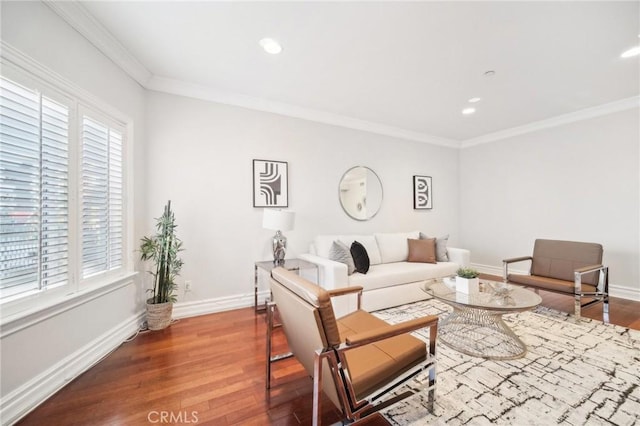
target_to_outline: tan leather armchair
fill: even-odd
[[[601,244],[557,240],[537,239],[534,244],[533,255],[513,258],[503,260],[503,279],[507,282],[558,293],[574,295],[574,313],[576,317],[580,317],[582,307],[588,306],[594,303],[603,302],[603,319],[605,323],[609,323],[608,267],[602,264],[603,248]],[[508,269],[510,264],[525,261],[530,261],[529,275],[509,273]],[[581,304],[582,296],[590,299],[587,303]]]
[[[283,268],[277,268],[272,271],[271,288],[273,299],[268,305],[267,362],[266,388],[271,388],[271,364],[284,357],[271,355],[271,331],[274,325],[274,314],[276,306],[291,351],[313,379],[313,425],[320,424],[322,390],[350,422],[354,421],[426,388],[428,392],[429,409],[433,410],[436,376],[436,344],[438,316],[430,316],[392,325],[360,309],[336,320],[330,298],[360,292],[361,288],[350,288],[328,291]],[[422,372],[428,372],[428,378],[424,384],[405,389],[399,386]],[[430,339],[428,345],[408,333],[424,327],[430,327]],[[389,397],[392,390],[402,391],[400,395]]]

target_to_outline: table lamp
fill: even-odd
[[[272,240],[274,264],[279,265],[285,264],[284,263],[287,241],[286,237],[281,232],[294,229],[295,213],[291,211],[287,211],[270,209],[265,209],[263,215],[263,228],[277,231]]]

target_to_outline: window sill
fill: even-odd
[[[103,281],[69,294],[64,294],[48,299],[36,304],[30,303],[23,309],[17,310],[13,312],[9,309],[3,307],[0,320],[0,339],[55,316],[109,293],[131,284],[138,272],[132,271],[106,281]]]

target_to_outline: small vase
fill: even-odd
[[[461,276],[456,276],[456,292],[468,294],[475,294],[479,292],[479,278],[470,278],[470,279],[459,277]]]

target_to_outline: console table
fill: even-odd
[[[318,283],[318,269],[316,264],[300,259],[285,259],[284,263],[280,264],[275,264],[274,261],[259,261],[255,262],[254,281],[254,308],[255,312],[259,312],[266,311],[266,303],[259,306],[258,301],[259,274],[261,270],[270,277],[272,270],[277,267],[283,267],[288,270],[298,272],[296,273],[315,283]]]

